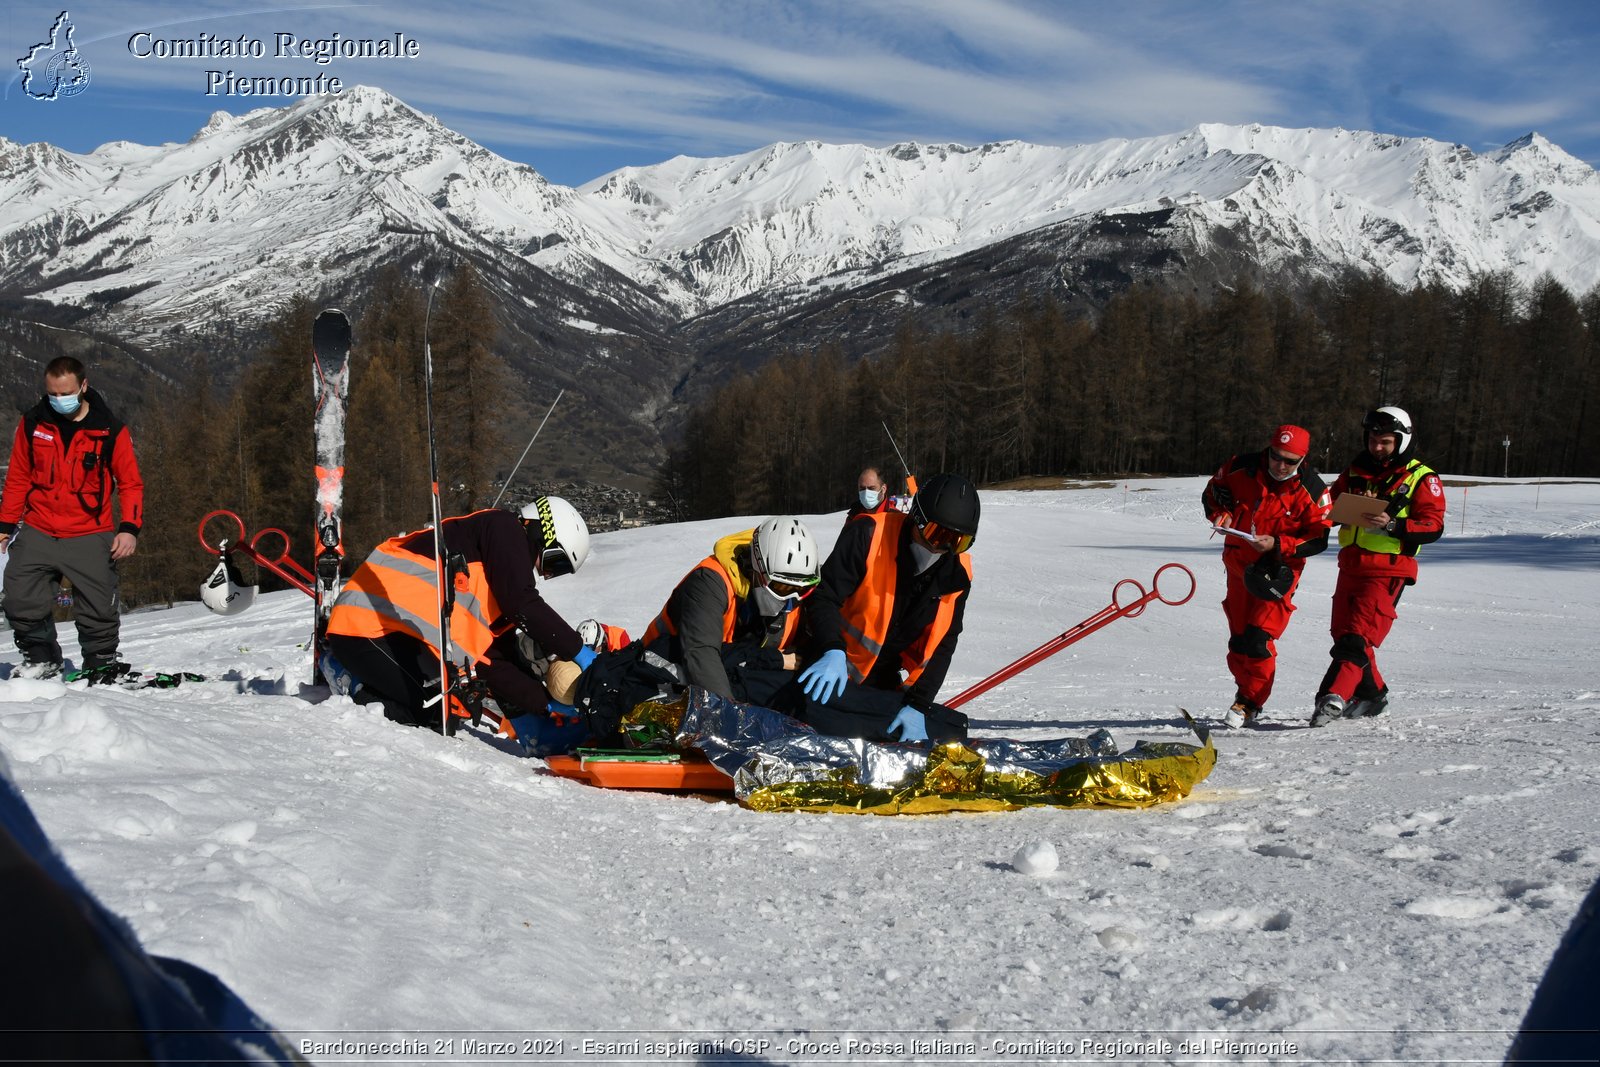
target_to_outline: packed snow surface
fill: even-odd
[[[469,1042],[513,1041],[515,1062],[1094,1061],[1144,1062],[1499,1061],[1576,906],[1600,872],[1600,713],[1593,654],[1600,623],[1600,482],[1449,484],[1447,537],[1428,549],[1380,660],[1395,693],[1388,717],[1305,728],[1327,656],[1334,553],[1310,561],[1263,728],[1217,734],[1218,768],[1186,801],[1142,811],[1036,809],[1003,814],[891,817],[756,813],[716,799],[599,790],[559,778],[482,732],[445,740],[306,686],[311,602],[296,592],[266,595],[246,614],[222,620],[194,604],[127,617],[123,652],[139,668],[204,672],[211,681],[135,693],[27,680],[0,681],[0,745],[21,788],[70,863],[151,949],[211,968],[320,1062],[475,1062],[496,1057]],[[1199,580],[1193,600],[1120,620],[967,705],[977,734],[1041,738],[1110,729],[1118,742],[1191,739],[1177,708],[1214,718],[1229,704],[1219,551],[1198,508],[1200,478],[985,494],[974,590],[947,697],[1110,603],[1113,585],[1179,561]],[[592,615],[638,632],[717,536],[753,521],[729,519],[600,534],[584,572],[542,586],[572,622]],[[318,1054],[329,1042],[407,1037],[429,1048],[411,1056]],[[825,549],[843,517],[807,516]]]

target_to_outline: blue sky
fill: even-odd
[[[288,105],[292,98],[207,95],[207,69],[254,77],[327,77],[383,87],[459,132],[564,184],[579,184],[620,166],[655,163],[675,155],[726,155],[789,139],[886,144],[902,140],[978,143],[1010,139],[1065,145],[1173,132],[1204,122],[1355,128],[1457,141],[1483,151],[1535,129],[1591,165],[1600,163],[1600,3],[1595,0],[1319,2],[1315,0],[1138,0],[1130,4],[1068,0],[529,0],[280,6],[202,1],[104,0],[67,6],[90,82],[76,96],[37,101],[24,92],[16,61],[47,36],[63,4],[5,0],[0,137],[85,151],[109,140],[186,141],[213,111]],[[336,59],[326,65],[273,55],[277,33],[303,38],[411,39],[416,58]],[[195,42],[201,36],[262,41],[265,57],[180,58],[150,54],[153,40]]]

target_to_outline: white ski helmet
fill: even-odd
[[[815,542],[807,527],[797,518],[782,516],[770,518],[756,528],[751,545],[752,561],[764,584],[773,581],[801,587],[811,587],[819,582],[820,562]]]
[[[820,563],[814,539],[805,525],[796,518],[784,516],[770,518],[755,528],[750,546],[753,575],[752,596],[760,614],[768,617],[777,615],[795,605],[818,584]]]
[[[241,613],[251,606],[257,587],[243,585],[243,580],[229,554],[224,554],[201,587],[201,599],[210,610],[220,615],[229,616]]]
[[[582,567],[590,552],[590,535],[585,521],[573,506],[563,498],[548,496],[539,498],[521,509],[522,520],[539,524],[544,547],[535,561],[535,570],[548,579],[575,572]]]
[[[1397,437],[1396,455],[1406,453],[1412,441],[1412,421],[1408,413],[1399,407],[1385,406],[1369,412],[1363,420],[1364,433],[1393,434]]]

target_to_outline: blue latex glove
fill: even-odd
[[[925,717],[923,713],[909,706],[904,706],[891,722],[886,731],[889,736],[893,737],[897,729],[901,731],[900,740],[906,742],[919,742],[928,740]]]
[[[518,741],[525,755],[539,758],[567,753],[585,740],[589,734],[587,725],[571,706],[550,702],[551,714],[563,714],[560,724],[555,718],[532,714],[521,715],[508,720],[516,732]],[[575,716],[568,719],[565,715]]]
[[[826,652],[799,675],[798,680],[808,698],[824,704],[843,691],[848,678],[847,657],[842,649],[833,649]]]
[[[583,671],[587,670],[590,665],[597,658],[597,654],[595,650],[587,645],[583,645],[574,657],[572,661]]]

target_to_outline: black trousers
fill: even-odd
[[[872,741],[899,741],[898,737],[890,737],[885,731],[902,707],[906,706],[903,692],[897,689],[877,689],[847,681],[844,691],[824,705],[801,695],[801,706],[789,713],[812,726],[822,733],[837,736],[862,738]],[[935,742],[967,739],[968,720],[965,714],[935,703],[924,714],[929,739]]]
[[[328,634],[328,647],[334,656],[362,685],[354,699],[361,703],[382,702],[386,718],[406,725],[439,727],[439,716],[424,708],[424,701],[438,693],[438,668],[435,653],[420,639],[404,634],[392,633],[376,638]]]

